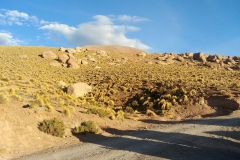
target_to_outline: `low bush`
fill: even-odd
[[[0,102],[1,104],[5,104],[9,102],[9,98],[5,95],[1,93],[0,96]]]
[[[73,133],[76,134],[81,134],[92,133],[96,133],[98,132],[98,128],[94,121],[84,121],[79,127],[75,127],[73,130]]]
[[[56,118],[55,118],[48,120],[44,120],[44,121],[40,123],[38,127],[40,131],[44,132],[53,136],[62,137],[63,137],[63,136],[65,133],[65,128],[66,128],[63,122],[63,121],[60,120]]]
[[[110,117],[114,115],[115,115],[115,111],[110,108],[95,107],[91,107],[93,108],[89,108],[86,112],[88,114],[94,114],[99,115],[99,117],[109,118]]]

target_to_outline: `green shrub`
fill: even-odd
[[[65,128],[66,128],[63,122],[63,121],[60,120],[56,118],[55,118],[48,120],[44,120],[44,121],[40,123],[38,128],[42,131],[53,136],[62,137],[65,133]]]
[[[94,121],[84,121],[79,127],[75,127],[73,130],[73,133],[76,134],[81,134],[92,133],[96,133],[98,132],[98,128]]]

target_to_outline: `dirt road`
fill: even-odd
[[[216,160],[225,159],[240,159],[240,116],[239,111],[229,116],[216,117],[198,120],[191,120],[182,122],[172,123],[168,122],[164,123],[159,121],[149,121],[149,123],[155,123],[157,127],[142,130],[122,131],[111,129],[106,129],[105,131],[114,135],[114,136],[93,135],[89,134],[84,136],[79,136],[79,138],[83,143],[72,147],[46,153],[36,154],[24,157],[19,159],[26,160],[32,160],[41,159],[45,160],[76,159],[87,159],[91,160],[120,159],[132,160],[137,159],[141,160],[144,159],[174,159],[172,160],[187,159],[212,159]]]

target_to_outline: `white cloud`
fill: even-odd
[[[25,42],[22,41],[14,38],[13,37],[11,34],[12,33],[4,32],[0,32],[0,45],[19,45]]]
[[[41,27],[38,29],[48,30],[53,32],[59,34],[63,35],[68,41],[69,43],[79,45],[121,45],[133,47],[138,48],[144,50],[148,50],[151,48],[150,47],[142,43],[140,40],[136,39],[127,38],[125,34],[128,32],[141,30],[139,28],[134,26],[116,25],[113,22],[109,17],[101,15],[97,15],[93,17],[95,21],[80,24],[77,28],[69,26],[65,24],[53,23],[48,24]]]
[[[49,24],[49,22],[44,20],[42,20],[41,19],[40,24],[43,25]]]
[[[8,17],[8,18],[13,20],[14,21],[19,19],[22,18],[26,20],[30,18],[29,17],[28,14],[21,12],[16,11],[18,10],[11,10],[13,11],[7,10],[5,13],[6,17]]]
[[[0,24],[3,25],[11,25],[15,24],[18,25],[22,25],[27,23],[30,22],[34,24],[38,24],[38,18],[35,16],[30,16],[26,13],[17,11],[18,10],[0,10],[1,14],[0,12]]]
[[[125,22],[142,22],[149,21],[149,19],[142,17],[135,16],[123,15],[119,15],[117,18],[117,20]]]

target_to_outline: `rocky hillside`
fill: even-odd
[[[23,47],[19,46],[11,47],[0,46],[0,55],[0,132],[2,139],[0,145],[0,156],[6,158],[53,147],[78,143],[79,139],[73,136],[72,130],[79,126],[82,122],[92,120],[98,125],[100,134],[106,134],[105,128],[128,129],[135,129],[148,126],[144,119],[166,120],[173,121],[229,114],[233,111],[239,109],[240,85],[239,56],[229,57],[218,55],[207,55],[201,52],[197,53],[160,53],[150,54],[140,50],[129,47],[117,46],[88,46],[72,48]],[[58,137],[42,132],[39,126],[46,120],[57,118],[63,122],[65,129],[62,136]]]

